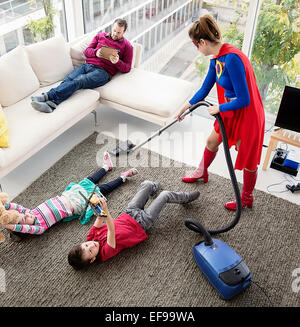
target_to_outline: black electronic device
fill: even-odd
[[[296,176],[298,172],[298,168],[296,169],[290,166],[285,164],[287,158],[289,153],[289,151],[279,148],[275,150],[276,151],[272,161],[270,165],[271,168],[278,170],[291,175]]]
[[[289,86],[285,86],[277,116],[275,123],[275,126],[290,130],[297,132],[300,132],[300,111],[299,107],[300,99],[300,89],[293,87]]]
[[[292,192],[293,193],[297,191],[300,191],[300,183],[296,184],[298,185],[288,185],[287,183],[286,188]]]
[[[283,165],[288,153],[288,151],[283,149],[278,148],[276,151],[276,152],[272,161],[272,162],[277,164],[279,165]]]

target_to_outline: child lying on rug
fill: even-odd
[[[112,163],[109,154],[105,151],[103,167],[92,175],[84,179],[78,183],[70,183],[60,197],[58,196],[45,201],[34,209],[30,210],[18,204],[8,202],[4,205],[6,210],[16,210],[20,213],[19,218],[19,222],[16,224],[2,224],[0,226],[12,232],[33,234],[38,235],[42,234],[49,228],[61,220],[68,221],[80,217],[85,207],[86,202],[79,192],[81,192],[86,198],[94,190],[95,186],[106,173],[112,169]],[[99,185],[96,189],[96,193],[100,194],[99,191],[105,196],[110,193],[129,178],[137,174],[137,170],[134,168],[122,173],[118,178],[106,184]],[[94,214],[90,206],[80,221],[84,224],[88,223],[93,215]]]
[[[107,207],[106,201],[102,198],[99,200],[103,209],[107,213],[107,218],[103,218],[98,216],[92,228],[86,237],[87,241],[80,244],[71,249],[68,256],[68,261],[71,266],[76,269],[81,269],[97,260],[104,261],[118,254],[122,249],[132,247],[141,242],[147,238],[146,231],[150,228],[158,217],[161,211],[167,203],[175,203],[182,204],[192,202],[200,196],[200,191],[185,192],[162,191],[146,210],[144,207],[150,196],[154,195],[157,191],[159,187],[159,182],[143,181],[137,193],[128,205],[127,209],[118,217],[114,221],[112,218]]]

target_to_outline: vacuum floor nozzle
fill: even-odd
[[[119,156],[121,154],[129,153],[131,149],[135,147],[135,146],[130,140],[126,140],[126,141],[119,143],[119,145],[114,149],[110,151],[107,151],[111,154],[115,156]]]

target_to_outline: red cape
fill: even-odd
[[[237,48],[227,43],[224,43],[218,55],[212,58],[215,59],[230,53],[233,53],[239,56],[243,63],[245,68],[246,77],[250,98],[250,102],[249,106],[232,111],[225,112],[220,114],[224,122],[226,133],[228,139],[229,147],[236,145],[236,141],[241,140],[235,165],[235,169],[241,170],[245,168],[255,171],[260,162],[261,155],[264,136],[265,117],[264,110],[260,94],[257,85],[255,76],[249,60],[243,52]],[[225,90],[217,82],[217,88],[219,104],[225,103]],[[216,120],[214,126],[219,136],[219,142],[222,141],[219,125]]]

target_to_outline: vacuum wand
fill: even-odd
[[[109,153],[115,156],[119,156],[121,154],[125,154],[125,153],[129,154],[137,150],[157,136],[159,136],[167,129],[179,121],[178,120],[177,118],[170,123],[157,131],[153,134],[147,139],[138,145],[135,146],[130,140],[125,141],[120,143],[119,146],[115,149],[111,151],[109,151]],[[182,119],[186,116],[188,115],[200,106],[205,105],[209,106],[213,105],[206,101],[202,101],[198,103],[194,105],[193,105],[184,112],[180,117],[180,119]]]
[[[173,125],[178,122],[178,119],[176,119],[170,123],[153,134],[146,140],[140,144],[134,147],[127,152],[131,152],[135,151],[141,147],[145,144],[147,143],[157,136],[159,136],[167,129]],[[199,106],[193,106],[189,108],[179,117],[182,118],[183,118],[188,115]]]
[[[158,136],[167,129],[179,121],[178,119],[176,119],[170,123],[156,132],[152,135],[146,140],[145,141],[129,150],[129,152],[132,152],[138,149],[150,141],[157,136]],[[204,105],[208,107],[211,106],[212,106],[212,104],[206,101],[201,101],[197,103],[188,108],[179,118],[180,120],[189,115],[191,113],[200,106]]]

